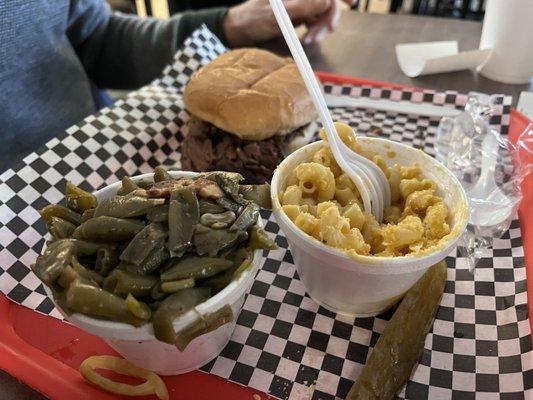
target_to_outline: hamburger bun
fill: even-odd
[[[289,58],[282,58],[268,51],[250,48],[228,51],[199,70],[191,79],[185,89],[184,98],[185,106],[193,115],[243,139],[257,141],[267,139],[276,135],[284,135],[313,121],[316,117],[315,109],[304,83],[293,60]]]

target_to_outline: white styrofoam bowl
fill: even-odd
[[[198,318],[198,313],[205,314],[214,312],[226,305],[231,305],[234,317],[233,321],[195,339],[182,352],[174,346],[160,341],[155,338],[153,331],[152,324],[148,323],[140,327],[134,327],[128,324],[97,319],[78,313],[67,315],[56,302],[55,305],[65,318],[74,325],[96,336],[100,337],[127,360],[138,366],[151,370],[161,375],[176,375],[195,370],[215,358],[227,344],[233,332],[239,314],[242,308],[245,294],[253,282],[261,258],[262,250],[257,250],[254,255],[252,265],[221,291],[206,301],[196,306],[196,312],[192,310],[175,319],[173,324],[175,332],[179,332],[192,323]],[[99,201],[115,196],[122,183],[118,182],[94,192]],[[175,178],[197,176],[192,172],[170,171],[171,176]],[[153,181],[153,173],[133,177],[133,181]],[[52,293],[45,284],[45,289],[49,297],[53,299]],[[257,221],[261,225],[261,218]]]
[[[299,276],[312,299],[320,305],[334,312],[352,316],[373,316],[381,313],[393,305],[425,272],[428,268],[442,260],[456,247],[458,239],[465,229],[468,218],[467,198],[461,184],[449,170],[433,158],[421,151],[396,142],[379,138],[358,138],[364,149],[371,150],[382,156],[386,163],[391,166],[395,164],[410,166],[416,162],[422,169],[424,176],[435,181],[438,187],[437,194],[443,197],[450,211],[451,239],[435,250],[419,256],[410,255],[399,257],[356,256],[350,257],[340,250],[327,246],[299,229],[282,210],[278,194],[284,189],[286,180],[297,165],[309,161],[314,153],[326,144],[321,141],[309,144],[289,155],[278,167],[274,173],[271,188],[271,193],[274,215],[281,229],[286,236]]]

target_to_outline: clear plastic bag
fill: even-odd
[[[492,247],[493,238],[500,238],[509,228],[522,198],[520,187],[523,179],[533,170],[533,165],[530,161],[533,150],[533,125],[529,126],[520,136],[514,145],[506,137],[490,127],[489,120],[494,110],[502,105],[496,104],[499,97],[477,94],[469,98],[465,107],[465,111],[455,118],[443,118],[439,124],[435,146],[436,157],[456,175],[465,189],[470,204],[470,221],[467,232],[462,237],[459,249],[467,258],[470,269],[474,268],[484,249]]]

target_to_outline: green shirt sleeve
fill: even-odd
[[[193,31],[204,24],[225,43],[223,28],[223,21],[228,9],[224,7],[195,11],[188,11],[184,13],[175,15],[167,20],[162,20],[151,18],[142,19],[136,16],[117,13],[108,15],[107,22],[94,29],[91,35],[76,47],[76,51],[89,77],[99,88],[116,89],[134,89],[146,84],[156,78],[167,64],[171,61],[174,54]]]

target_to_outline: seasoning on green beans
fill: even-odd
[[[100,199],[67,181],[65,205],[49,205],[40,211],[52,236],[45,250],[32,267],[33,271],[52,291],[56,304],[68,313],[78,312],[93,317],[139,326],[146,323],[152,323],[156,338],[184,349],[195,338],[233,320],[234,316],[229,305],[222,305],[217,312],[201,316],[181,332],[175,332],[173,326],[174,320],[225,288],[251,265],[255,249],[275,249],[275,244],[258,224],[260,205],[269,205],[269,185],[245,186],[240,184],[242,178],[238,173],[212,172],[194,177],[176,179],[162,168],[158,168],[152,182],[124,177],[116,196]]]

